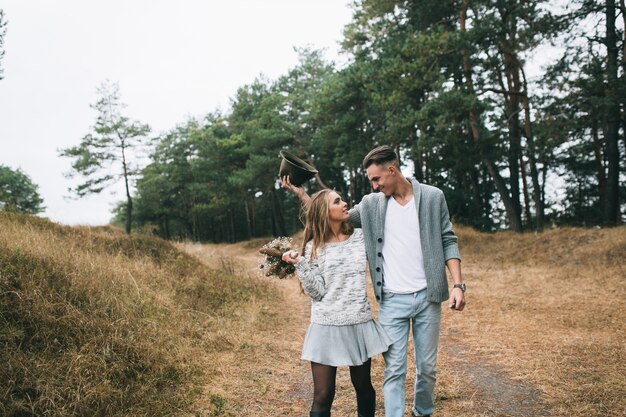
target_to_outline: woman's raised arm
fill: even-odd
[[[294,186],[290,181],[290,176],[282,176],[281,179],[281,187],[289,190],[295,194],[298,198],[303,206],[305,206],[309,203],[311,199],[309,195],[305,191],[302,187]]]

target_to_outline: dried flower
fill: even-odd
[[[282,254],[291,250],[291,243],[292,239],[287,237],[279,237],[265,244],[259,251],[262,256],[262,259],[259,268],[265,271],[265,276],[273,276],[282,279],[295,272],[295,267],[292,265],[287,263],[282,260]]]

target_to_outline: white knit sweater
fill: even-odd
[[[362,229],[355,229],[353,233],[347,240],[340,242],[326,243],[322,248],[318,248],[316,258],[310,260],[312,242],[308,242],[305,248],[305,253],[296,264],[296,269],[304,290],[312,299],[311,314],[311,322],[324,325],[349,325],[367,322],[373,318],[370,304],[367,297],[365,272],[366,264],[365,244]]]

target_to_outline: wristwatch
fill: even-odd
[[[466,290],[466,285],[465,283],[461,283],[459,284],[454,284],[453,288],[460,288],[464,294]]]

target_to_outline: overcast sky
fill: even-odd
[[[238,87],[250,83],[261,73],[273,80],[297,64],[297,55],[292,48],[310,45],[325,50],[328,59],[337,60],[343,27],[350,21],[351,11],[346,0],[168,0],[0,0],[8,24],[5,45],[6,54],[0,65],[4,68],[4,79],[0,81],[0,164],[21,169],[37,184],[47,209],[42,215],[65,224],[107,224],[111,216],[110,211],[116,201],[122,200],[121,187],[79,200],[67,199],[70,181],[62,175],[70,170],[70,159],[58,157],[58,149],[77,145],[93,124],[97,114],[88,106],[97,100],[96,89],[105,79],[119,82],[123,102],[127,103],[126,116],[149,124],[158,133],[172,128],[192,116],[200,116],[218,109],[227,111]]]

